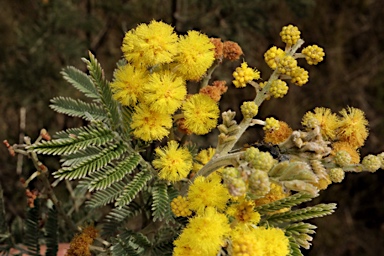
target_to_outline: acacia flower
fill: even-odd
[[[365,116],[363,111],[359,109],[351,107],[346,108],[348,109],[343,109],[339,112],[342,116],[339,123],[339,131],[337,135],[339,140],[348,142],[352,147],[358,148],[364,145],[365,140],[368,136],[368,122]]]
[[[207,36],[196,31],[188,31],[188,34],[185,36],[181,36],[178,45],[179,49],[179,53],[174,59],[176,63],[176,71],[182,75],[186,80],[199,80],[204,74],[207,70],[212,64],[214,60],[215,51],[215,47]]]
[[[200,151],[195,158],[195,162],[193,164],[193,170],[194,172],[198,172],[204,165],[208,163],[215,153],[215,148],[209,148]]]
[[[183,124],[186,129],[193,133],[198,135],[202,135],[207,133],[211,130],[216,127],[218,118],[220,113],[219,108],[216,102],[207,95],[199,94],[195,94],[187,99],[182,106],[182,110],[184,114],[184,120]]]
[[[147,79],[148,75],[147,71],[143,69],[133,67],[133,66],[128,64],[118,68],[114,73],[114,81],[110,84],[113,94],[113,98],[118,101],[122,104],[128,106],[133,106],[141,99],[144,92],[144,88],[143,85],[147,83]]]
[[[145,97],[143,97],[143,101],[146,105],[150,106],[150,109],[160,113],[169,114],[173,114],[181,105],[186,95],[187,91],[186,87],[185,82],[182,78],[177,76],[169,71],[164,71],[157,73],[153,73],[149,78],[149,82],[144,85]]]
[[[261,198],[259,198],[254,201],[256,206],[258,206],[266,204],[285,198],[290,195],[289,192],[285,192],[283,187],[279,184],[271,182],[270,185],[270,191],[266,195]],[[279,212],[283,212],[289,210],[289,208],[284,208],[280,210],[279,211]]]
[[[195,217],[190,219],[189,222],[180,235],[174,242],[175,247],[173,254],[174,256],[197,255],[216,255],[224,242],[225,236],[229,234],[230,230],[227,217],[223,214],[217,212],[213,207],[209,207],[201,214],[199,214]]]
[[[188,149],[180,147],[176,141],[170,141],[167,143],[167,147],[161,148],[155,148],[156,155],[156,159],[152,161],[154,167],[159,171],[159,177],[166,180],[174,182],[186,178],[188,174],[192,167],[192,156]]]
[[[233,77],[236,79],[231,82],[237,87],[235,88],[241,88],[246,87],[246,84],[253,80],[258,80],[260,77],[260,73],[258,70],[250,68],[246,62],[243,62],[240,67],[237,67],[235,71],[233,73]]]
[[[227,211],[228,215],[233,216],[235,219],[237,224],[248,227],[252,224],[258,224],[260,220],[260,215],[258,212],[254,211],[255,205],[256,204],[252,201],[247,200],[243,198],[242,197],[239,201],[233,204],[229,207]]]
[[[346,151],[350,156],[351,157],[350,162],[352,164],[358,164],[360,161],[360,157],[359,153],[356,148],[351,146],[348,142],[343,142],[339,141],[332,144],[332,149],[333,147],[332,154],[333,155],[338,155],[336,154],[340,151]]]
[[[280,33],[280,34],[282,41],[288,45],[292,45],[297,43],[296,42],[300,39],[300,35],[301,33],[297,27],[290,24],[291,25],[285,26],[283,27],[281,32]]]
[[[190,216],[192,213],[190,209],[189,208],[189,204],[186,198],[179,195],[178,197],[174,198],[171,202],[171,209],[175,216],[180,217],[180,216],[185,217]]]
[[[275,45],[265,52],[264,57],[265,61],[271,69],[275,70],[277,67],[277,63],[279,62],[280,58],[284,57],[285,53],[284,50],[281,49],[276,47]]]
[[[152,110],[146,105],[141,103],[135,107],[135,111],[132,117],[131,128],[134,129],[133,133],[136,137],[141,139],[145,141],[160,140],[169,134],[169,130],[172,126],[172,117],[168,114],[160,113]]]
[[[188,197],[189,205],[190,209],[197,211],[198,213],[203,211],[207,207],[214,207],[219,210],[223,210],[225,208],[226,204],[229,199],[229,195],[228,191],[225,187],[221,182],[221,179],[215,179],[217,178],[212,179],[203,177],[204,176],[200,176],[195,179],[193,184],[189,188]]]
[[[276,129],[268,130],[265,131],[264,141],[267,143],[278,144],[283,142],[287,139],[289,138],[293,131],[292,128],[290,128],[288,124],[282,121],[279,121],[279,128],[277,131]]]
[[[153,21],[149,24],[141,24],[135,29],[127,32],[123,40],[122,50],[126,59],[134,65],[136,66],[143,65],[144,67],[173,62],[173,57],[177,54],[178,50],[177,45],[178,37],[172,26],[162,22]]]
[[[332,113],[331,109],[320,107],[318,107],[313,110],[313,112],[308,112],[303,116],[302,121],[302,125],[308,129],[313,129],[316,125],[320,125],[321,133],[324,139],[329,140],[333,140],[335,139],[337,130],[339,126],[339,119],[336,114]],[[315,122],[313,121],[316,120]]]

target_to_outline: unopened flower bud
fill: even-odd
[[[330,178],[332,182],[337,183],[341,183],[345,176],[345,173],[343,169],[341,168],[333,168],[329,170],[329,178]]]
[[[271,187],[269,178],[267,172],[265,172],[261,170],[254,170],[251,174],[248,179],[249,189],[253,196],[263,196],[270,192],[270,187]]]
[[[336,164],[342,167],[344,167],[351,164],[351,158],[350,154],[347,151],[343,150],[339,150],[341,151],[337,151],[335,156],[334,159]]]
[[[243,104],[241,106],[241,111],[245,119],[246,118],[252,118],[257,115],[258,111],[258,106],[254,103],[256,102],[250,101],[246,101],[248,102],[243,102]]]
[[[245,154],[244,156],[246,161],[250,163],[253,168],[267,172],[271,169],[274,164],[274,160],[270,153],[268,152],[263,152],[256,148],[252,147],[246,149]]]
[[[375,172],[381,167],[381,163],[380,158],[374,155],[371,154],[364,157],[361,163],[366,170],[370,172]]]

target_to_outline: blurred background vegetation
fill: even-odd
[[[58,95],[81,97],[60,78],[60,70],[70,64],[84,71],[85,67],[79,58],[87,56],[88,49],[94,53],[104,68],[107,77],[111,78],[115,64],[121,56],[120,45],[125,32],[139,23],[160,20],[172,24],[178,33],[184,33],[190,29],[197,29],[210,36],[238,42],[243,48],[244,58],[250,65],[261,70],[263,79],[268,79],[271,72],[263,60],[263,53],[273,45],[283,47],[279,37],[281,27],[290,23],[299,27],[306,45],[317,44],[324,48],[326,53],[325,61],[317,66],[302,65],[310,72],[310,82],[301,88],[291,85],[289,94],[283,99],[270,101],[263,105],[260,116],[264,117],[272,115],[298,129],[304,113],[318,106],[328,107],[336,112],[349,105],[364,110],[370,123],[370,137],[361,151],[362,155],[384,151],[384,16],[380,0],[357,0],[343,1],[321,0],[255,0],[251,1],[239,0],[154,0],[150,1],[132,0],[88,0],[84,1],[68,0],[22,0],[16,1],[0,0],[2,21],[0,25],[0,102],[1,113],[0,126],[1,140],[7,139],[11,144],[18,143],[21,133],[36,138],[43,127],[53,133],[59,130],[80,125],[79,120],[54,113],[48,106],[51,98]],[[348,174],[342,184],[333,185],[321,194],[317,201],[338,203],[338,210],[334,215],[313,221],[319,227],[311,249],[306,255],[381,255],[384,243],[384,176],[383,169],[374,174]],[[6,199],[7,221],[10,223],[24,215],[25,204],[24,191],[19,181],[20,177],[27,177],[35,170],[26,158],[19,175],[16,170],[21,159],[9,157],[6,147],[0,147],[0,180]],[[252,98],[254,91],[250,89],[235,89],[231,84],[231,72],[240,62],[223,64],[215,73],[215,79],[226,80],[230,88],[221,103],[222,111],[231,108],[236,111],[243,100]],[[262,135],[256,128],[246,133],[248,142],[260,140]],[[48,158],[44,161],[52,171],[58,167],[58,159]],[[26,128],[20,127],[20,111],[26,109]]]

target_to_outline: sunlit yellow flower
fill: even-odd
[[[214,207],[220,210],[224,209],[229,198],[229,194],[227,188],[222,184],[220,179],[215,179],[217,178],[211,179],[200,176],[195,179],[193,184],[189,187],[188,198],[190,209],[194,210],[198,212],[202,212],[206,207]]]
[[[135,112],[132,116],[131,128],[134,129],[133,133],[135,137],[139,138],[145,141],[160,140],[169,134],[169,130],[172,126],[172,117],[168,114],[161,113],[151,110],[146,104],[140,104],[135,107]]]
[[[363,111],[359,109],[351,107],[346,108],[348,109],[343,109],[340,111],[341,117],[339,125],[339,131],[337,135],[339,140],[348,142],[352,147],[358,148],[364,145],[365,140],[368,136],[368,122]]]
[[[302,121],[302,125],[309,129],[313,129],[316,125],[320,125],[321,133],[324,139],[329,140],[334,140],[336,135],[337,130],[339,126],[339,119],[336,114],[332,113],[330,109],[326,108],[318,107],[313,110],[313,112],[307,112],[303,117]]]
[[[118,68],[114,73],[114,81],[110,85],[113,92],[113,98],[118,101],[127,106],[133,106],[141,99],[144,92],[144,88],[143,86],[147,81],[148,74],[147,71],[139,68],[135,68],[131,65],[128,64]]]
[[[260,215],[258,212],[254,211],[255,203],[252,201],[247,200],[243,198],[242,197],[239,201],[233,204],[229,207],[227,211],[228,215],[233,216],[237,225],[242,225],[240,226],[248,227],[253,224],[258,224],[260,220]]]
[[[185,79],[190,80],[199,80],[204,74],[207,70],[212,64],[214,60],[215,50],[215,46],[211,42],[207,36],[196,31],[188,31],[188,34],[185,36],[181,36],[178,46],[179,46],[179,54],[175,58],[176,64],[176,68],[177,72],[181,74]]]
[[[220,113],[219,108],[216,102],[206,95],[200,94],[195,94],[187,99],[182,106],[183,111],[185,120],[183,124],[184,124],[185,128],[194,133],[198,135],[202,135],[207,133],[216,127],[218,118]]]
[[[186,178],[192,167],[192,156],[188,149],[180,147],[176,141],[169,141],[166,147],[162,148],[156,148],[155,153],[156,151],[156,158],[152,161],[153,165],[159,172],[159,177],[166,180],[174,182]]]
[[[188,225],[182,232],[180,236],[174,241],[175,248],[174,249],[173,256],[199,255],[203,256],[216,255],[224,242],[224,237],[230,232],[230,228],[227,217],[223,214],[219,213],[213,208],[209,207],[203,213],[198,215],[190,220]],[[190,248],[194,248],[191,252]]]
[[[181,105],[186,95],[187,91],[186,87],[185,82],[182,78],[177,76],[169,71],[163,71],[158,73],[153,73],[149,78],[149,82],[144,85],[145,95],[143,98],[143,102],[147,105],[153,110],[159,112],[167,114],[173,114]]]
[[[173,27],[163,22],[152,21],[149,25],[145,24],[139,25],[136,29],[128,31],[125,36],[123,41],[122,50],[126,59],[134,65],[137,66],[152,66],[160,64],[169,63],[173,61],[173,57],[177,54],[178,50],[177,45],[178,36],[174,31]]]

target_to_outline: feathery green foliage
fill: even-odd
[[[37,198],[34,202],[34,207],[32,208],[28,208],[25,226],[24,244],[27,248],[29,255],[38,256],[40,256],[40,249],[39,238],[40,234],[39,227],[39,221],[40,215],[39,208],[39,201]]]
[[[143,170],[142,171],[136,174],[133,180],[126,185],[123,192],[116,200],[115,206],[117,206],[121,207],[125,205],[130,203],[152,177],[152,175],[149,171]]]
[[[45,225],[45,237],[47,249],[45,255],[48,256],[55,256],[57,255],[58,247],[58,218],[56,209],[54,207],[50,209],[49,208],[47,221]]]
[[[134,255],[132,256],[138,255],[136,256],[142,255],[145,249],[140,245],[141,242],[142,244],[145,240],[142,235],[139,239],[136,238],[138,237],[134,235],[134,232],[128,229],[126,229],[126,230],[113,239],[114,244],[111,248],[112,255],[120,256],[123,255]],[[148,241],[147,239],[148,243],[151,243]]]
[[[265,221],[268,221],[269,224],[273,226],[276,224],[277,226],[279,223],[290,222],[294,222],[311,219],[314,218],[322,217],[330,214],[333,213],[336,208],[336,204],[335,203],[331,203],[329,204],[319,204],[315,206],[303,208],[304,209],[293,210],[282,213],[278,213],[270,215],[266,217]]]
[[[61,73],[64,79],[67,81],[77,89],[81,92],[83,92],[86,96],[95,100],[99,100],[100,96],[97,89],[93,83],[89,76],[88,76],[83,72],[79,70],[76,68],[70,66],[63,69]]]
[[[114,183],[109,187],[104,190],[100,190],[95,192],[92,196],[90,200],[86,202],[87,206],[91,208],[95,208],[103,206],[108,204],[112,202],[118,198],[123,192],[126,181],[122,179],[122,181]]]
[[[157,219],[161,220],[167,215],[172,215],[170,207],[170,202],[167,191],[167,186],[164,181],[163,183],[162,181],[158,181],[153,185],[152,190],[153,201],[152,204],[152,211],[153,219],[154,221],[159,220]]]
[[[287,256],[303,256],[303,255],[298,244],[297,244],[295,239],[291,237],[288,237],[289,241],[290,250],[290,254]]]
[[[310,194],[306,193],[299,192],[301,193],[296,193],[292,195],[273,202],[255,207],[255,211],[259,212],[261,214],[266,214],[268,213],[277,211],[285,208],[292,207],[296,206],[302,203],[307,202],[316,197]]]
[[[83,101],[74,99],[67,97],[56,97],[51,100],[51,104],[50,106],[52,109],[59,113],[65,114],[69,116],[78,117],[88,121],[93,121],[97,120],[102,122],[107,120],[107,116],[103,109],[97,104],[93,103],[87,103]]]

